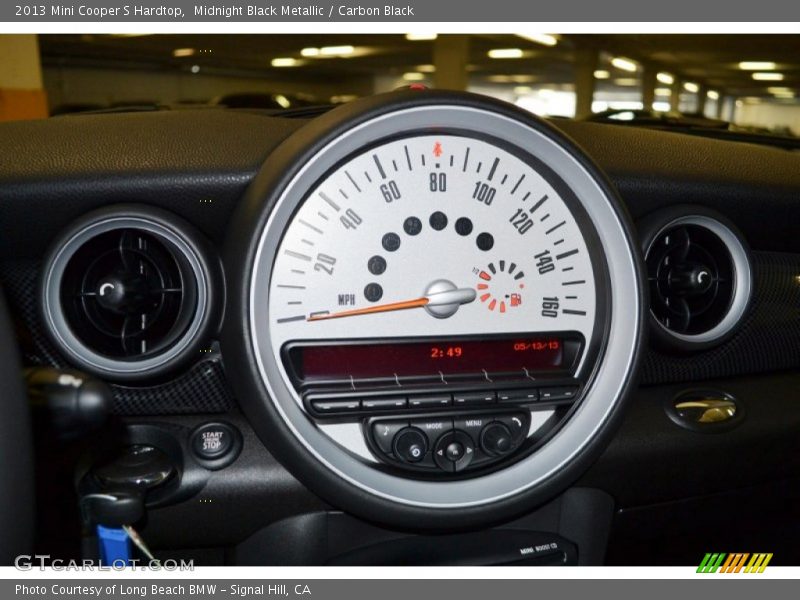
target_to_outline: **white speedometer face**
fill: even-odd
[[[589,244],[569,192],[532,157],[502,147],[502,143],[450,133],[438,135],[423,134],[382,143],[348,159],[317,183],[291,219],[277,252],[270,284],[269,315],[273,349],[277,355],[288,341],[325,339],[439,337],[571,332],[591,341],[598,304]]]
[[[254,366],[261,388],[246,390],[243,397],[271,433],[293,450],[285,456],[302,460],[305,474],[321,464],[348,496],[352,485],[376,500],[382,512],[388,507],[447,508],[429,521],[435,526],[455,508],[475,508],[538,493],[544,481],[568,480],[568,468],[583,451],[595,447],[619,405],[633,369],[643,315],[640,282],[629,227],[612,190],[591,162],[553,128],[514,108],[466,94],[429,92],[393,94],[345,106],[298,130],[258,175],[241,215],[255,230],[243,264],[230,267],[248,278],[246,297],[234,298],[231,310],[241,310],[252,354],[237,363],[233,339],[234,364],[245,370]],[[415,511],[414,522],[431,515]]]

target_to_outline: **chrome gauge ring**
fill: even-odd
[[[373,514],[379,505],[390,521],[401,522],[411,514],[471,513],[477,520],[485,508],[537,502],[568,483],[607,437],[632,378],[642,335],[642,280],[640,262],[627,217],[612,189],[579,149],[544,122],[503,104],[470,95],[427,92],[390,94],[338,109],[299,131],[269,160],[246,202],[253,237],[244,250],[232,243],[242,273],[241,324],[252,369],[242,380],[256,379],[244,406],[254,423],[274,418],[262,435],[280,438],[281,458],[324,474],[323,495],[354,500],[352,511]]]

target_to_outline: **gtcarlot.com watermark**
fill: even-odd
[[[108,564],[92,560],[66,560],[53,558],[49,555],[20,555],[15,558],[14,564],[15,568],[22,571],[41,570],[66,571],[121,571],[133,569],[146,570],[181,571],[194,571],[194,561],[168,559],[162,560],[142,560],[136,559],[116,560]]]

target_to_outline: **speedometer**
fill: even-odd
[[[610,188],[580,151],[548,126],[508,106],[472,96],[426,92],[404,92],[356,103],[317,120],[288,140],[265,166],[238,221],[252,230],[251,242],[231,254],[242,281],[241,330],[233,338],[246,341],[241,382],[247,382],[245,408],[287,463],[315,467],[311,486],[327,480],[329,493],[371,498],[401,520],[421,509],[473,509],[532,495],[547,482],[564,477],[601,440],[619,406],[635,364],[642,314],[640,273],[626,218]]]
[[[267,313],[272,323],[272,347],[277,354],[286,343],[302,340],[369,338],[388,339],[435,336],[457,349],[456,337],[507,334],[515,343],[520,335],[547,337],[550,333],[568,331],[571,336],[591,340],[598,306],[595,271],[591,259],[597,237],[569,190],[543,163],[497,139],[443,130],[434,134],[409,132],[402,138],[383,142],[345,160],[316,185],[286,228],[273,268]],[[395,366],[389,357],[379,366],[348,361],[349,344],[327,354],[342,364],[341,376],[359,378],[359,369],[369,368],[371,374],[402,378],[441,373],[442,379],[465,371],[458,363],[468,363],[476,373],[495,371],[498,365],[484,364],[470,356],[479,350],[471,346],[456,355],[420,352]],[[536,352],[521,350],[518,356],[510,355],[503,372],[535,370]]]

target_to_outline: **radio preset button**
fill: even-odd
[[[370,399],[362,399],[362,406],[363,410],[384,410],[403,409],[407,407],[407,402],[405,398],[374,398]]]
[[[346,400],[313,400],[311,404],[314,410],[320,414],[334,414],[358,412],[360,409],[360,404],[359,400],[344,399]]]
[[[540,400],[544,402],[553,401],[573,400],[577,393],[577,387],[573,386],[559,386],[561,387],[540,388]]]
[[[527,389],[522,389],[502,390],[497,393],[499,403],[522,403],[535,402],[539,400],[539,394],[537,389],[533,388],[529,388]]]
[[[488,391],[472,392],[466,392],[454,393],[453,398],[453,402],[455,406],[470,406],[492,404],[496,402],[496,392],[489,390]]]
[[[441,394],[437,395],[419,396],[409,398],[409,408],[420,408],[424,409],[429,408],[445,408],[451,406],[452,402],[452,397],[448,394]]]

